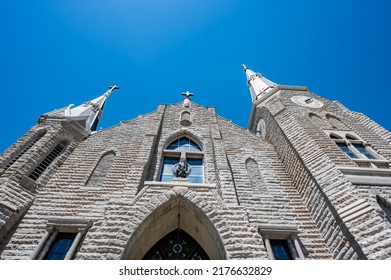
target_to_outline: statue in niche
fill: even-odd
[[[191,166],[187,163],[185,158],[181,158],[179,162],[175,164],[172,170],[174,177],[179,178],[185,178],[189,176],[191,172]]]

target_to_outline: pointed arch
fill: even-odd
[[[186,134],[182,134],[173,139],[169,142],[166,142],[162,152],[162,161],[160,170],[159,181],[170,182],[176,178],[186,179],[191,183],[204,183],[204,170],[202,146]]]
[[[188,194],[193,200],[198,202],[197,205],[182,195],[174,195],[167,201],[156,206],[153,211],[142,220],[129,239],[127,247],[122,258],[125,259],[142,259],[148,253],[151,248],[168,234],[173,231],[177,230],[178,228],[183,230],[194,239],[205,252],[210,259],[225,259],[227,258],[224,246],[220,234],[214,225],[206,212],[211,213],[211,211],[203,208],[213,208],[207,204],[195,193]],[[150,201],[161,201],[168,198],[163,194],[154,196]],[[215,211],[212,211],[215,224],[218,217]]]
[[[171,134],[164,140],[163,141],[163,148],[165,148],[169,146],[169,144],[177,139],[182,137],[186,137],[192,140],[193,141],[200,147],[201,151],[203,150],[203,143],[200,139],[202,138],[187,130],[180,130]]]

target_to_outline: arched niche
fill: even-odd
[[[86,186],[89,187],[99,187],[103,182],[108,174],[111,167],[115,159],[116,155],[114,151],[109,151],[105,153],[101,156],[101,157],[87,181]]]
[[[266,135],[266,124],[265,120],[261,118],[258,122],[257,124],[256,131],[256,136],[260,137],[264,139],[265,139]]]
[[[246,169],[249,177],[250,179],[252,189],[254,194],[259,194],[267,192],[267,190],[258,164],[254,159],[250,158],[248,158],[245,162]]]
[[[177,195],[154,210],[139,226],[133,233],[129,241],[124,259],[141,260],[152,247],[169,233],[179,228],[184,230],[188,234],[199,244],[211,260],[226,259],[226,255],[224,247],[218,232],[210,220],[204,212],[192,202],[182,196]]]
[[[331,128],[341,130],[349,130],[349,128],[338,118],[332,115],[328,114],[326,114],[326,117],[331,127]]]

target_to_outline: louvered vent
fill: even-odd
[[[22,156],[32,147],[38,142],[38,140],[42,138],[45,134],[46,133],[42,133],[36,137],[21,150],[9,161],[5,167],[5,169],[7,169],[13,164]]]
[[[62,142],[61,141],[46,157],[34,170],[29,176],[31,179],[36,180],[42,175],[42,174],[51,164],[65,149],[67,145],[66,143]]]

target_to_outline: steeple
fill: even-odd
[[[246,74],[248,87],[249,86],[252,99],[253,102],[264,96],[269,92],[275,87],[277,86],[277,84],[269,80],[258,73],[256,73],[250,69],[244,64],[242,64],[242,68],[243,67]]]
[[[90,101],[84,103],[76,107],[72,104],[66,107],[52,111],[43,115],[43,117],[50,118],[63,118],[75,121],[81,125],[88,134],[97,129],[98,123],[101,116],[107,99],[111,94],[115,90],[120,88],[115,85],[108,88],[110,89],[102,95]]]

